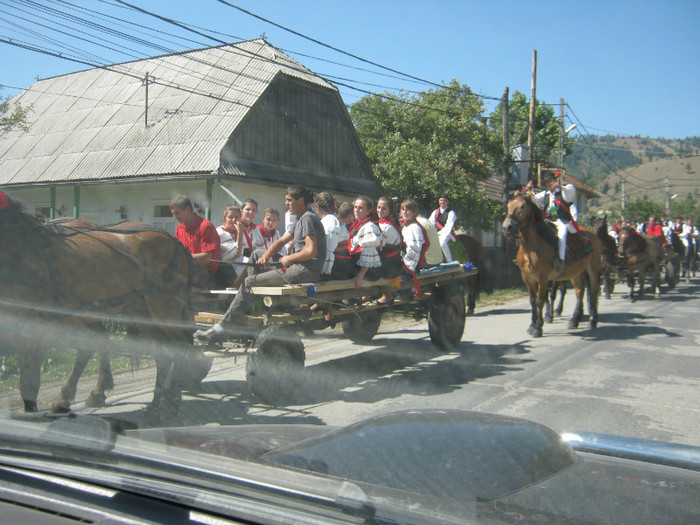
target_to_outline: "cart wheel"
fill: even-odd
[[[283,329],[278,326],[268,326],[261,331],[256,338],[254,344],[258,348],[255,352],[249,355],[246,362],[246,377],[248,386],[252,394],[256,397],[271,404],[278,404],[285,400],[294,392],[304,366],[305,355],[303,343],[297,334]]]
[[[369,343],[377,333],[379,329],[381,321],[381,313],[375,309],[362,312],[358,312],[358,315],[352,315],[346,320],[342,322],[342,329],[345,336],[353,342],[358,343]]]
[[[454,350],[460,343],[464,330],[466,314],[465,309],[464,289],[461,285],[448,287],[442,286],[436,290],[434,302],[430,306],[428,318],[428,324],[431,341],[441,349]]]

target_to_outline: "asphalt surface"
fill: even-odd
[[[426,322],[401,319],[383,322],[379,333],[368,346],[349,343],[338,330],[319,332],[304,339],[307,359],[300,387],[276,406],[263,403],[249,393],[245,380],[245,356],[218,358],[199,388],[185,393],[178,417],[161,424],[150,420],[145,409],[152,396],[154,369],[135,370],[115,377],[116,385],[103,409],[86,408],[83,403],[95,380],[82,380],[73,410],[85,413],[107,414],[140,426],[264,423],[297,423],[343,425],[380,413],[415,408],[468,409],[531,419],[557,430],[586,430],[700,445],[700,408],[697,401],[700,390],[700,276],[656,297],[648,296],[634,303],[625,297],[629,290],[619,283],[611,300],[600,299],[600,320],[597,330],[589,330],[586,319],[579,329],[569,330],[566,323],[575,303],[572,291],[566,297],[564,316],[545,326],[543,338],[531,338],[526,332],[530,317],[528,300],[516,300],[503,305],[477,309],[476,315],[468,318],[460,347],[452,352],[441,351],[430,343]],[[0,410],[20,410],[17,394],[0,397]],[[43,388],[40,406],[45,408],[57,391],[55,387]]]

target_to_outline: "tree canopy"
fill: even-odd
[[[403,93],[365,96],[350,107],[350,114],[383,192],[400,199],[414,198],[425,212],[435,208],[440,194],[447,193],[451,198],[451,206],[457,211],[462,227],[492,228],[494,219],[500,211],[500,203],[488,199],[478,183],[487,179],[493,171],[493,160],[500,157],[502,149],[486,122],[482,101],[466,86],[452,80],[448,86],[410,95]]]
[[[26,107],[19,104],[11,104],[9,97],[1,101],[0,102],[0,135],[15,128],[21,129],[25,131],[29,129],[27,121],[27,116],[32,107]],[[1,84],[0,89],[2,89]]]

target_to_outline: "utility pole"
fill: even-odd
[[[530,105],[529,120],[528,147],[528,159],[529,177],[531,181],[533,177],[533,161],[532,161],[534,152],[535,118],[536,96],[536,83],[537,61],[537,50],[533,50],[532,61],[531,97]]]
[[[670,186],[670,182],[668,176],[666,176],[665,178],[665,182],[666,204],[666,212],[667,216],[670,216],[671,210],[671,201]]]
[[[558,153],[558,167],[563,170],[564,158],[565,135],[564,124],[564,99],[560,98],[559,130]]]
[[[622,195],[621,208],[624,212],[625,209],[626,195],[626,182],[623,178],[622,181]]]
[[[504,153],[503,154],[504,173],[505,177],[506,185],[508,184],[510,176],[510,161],[509,136],[509,88],[506,86],[502,100],[502,121],[503,131],[502,136]]]

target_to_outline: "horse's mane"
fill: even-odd
[[[558,237],[555,229],[551,223],[547,221],[539,208],[531,199],[529,195],[522,195],[529,208],[530,213],[533,218],[533,222],[536,234],[544,239],[556,249],[558,249]]]
[[[49,234],[49,229],[45,227],[47,223],[46,217],[36,216],[30,213],[23,204],[14,198],[0,190],[0,194],[7,198],[7,204],[4,208],[0,210],[0,230],[5,238],[21,238],[25,236],[29,233],[37,234]]]

